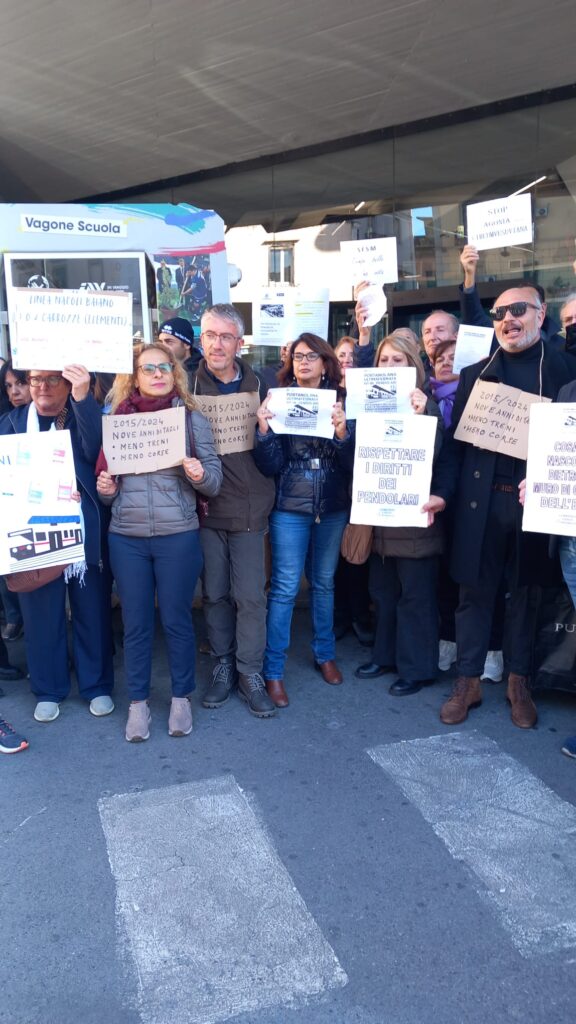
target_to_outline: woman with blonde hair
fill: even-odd
[[[172,697],[168,728],[170,736],[187,736],[192,730],[191,692],[195,689],[195,642],[192,621],[192,600],[202,565],[196,492],[213,498],[220,490],[223,474],[208,421],[198,412],[188,390],[186,372],[166,345],[135,346],[133,373],[116,376],[110,395],[112,414],[140,415],[184,405],[186,412],[186,456],[180,465],[145,473],[111,477],[102,452],[96,467],[99,500],[112,507],[109,539],[110,559],[122,606],[125,631],[124,647],[125,673],[130,702],[125,738],[131,743],[149,739],[150,712],[148,706],[154,633],[154,599],[157,592],[159,613],[165,633],[172,686]]]

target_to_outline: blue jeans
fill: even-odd
[[[110,559],[121,603],[125,631],[124,644],[125,677],[130,700],[142,701],[149,698],[155,623],[154,596],[157,591],[159,613],[165,636],[172,686],[172,696],[187,697],[195,688],[195,641],[192,617],[192,605],[195,588],[202,566],[202,556],[198,529],[170,535],[142,538],[109,533]]]
[[[559,539],[559,553],[562,571],[565,582],[570,592],[573,603],[576,608],[576,538],[572,537],[563,537]]]
[[[267,639],[264,660],[264,675],[266,679],[283,679],[286,651],[289,645],[292,614],[304,568],[309,583],[313,633],[312,647],[315,660],[318,664],[335,658],[335,644],[333,626],[334,596],[334,576],[338,561],[342,534],[348,519],[348,511],[337,512],[325,515],[318,523],[311,514],[273,510],[270,519],[270,536],[272,559],[272,572],[267,615]]]

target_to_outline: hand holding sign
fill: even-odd
[[[71,364],[64,367],[62,371],[62,377],[72,385],[71,391],[72,397],[75,402],[83,401],[88,395],[90,388],[90,375],[88,371],[84,366],[77,364]]]

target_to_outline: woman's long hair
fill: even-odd
[[[173,354],[170,348],[160,342],[155,342],[149,345],[139,344],[134,346],[133,355],[133,374],[117,374],[107,398],[111,407],[111,412],[114,413],[120,403],[129,397],[132,392],[137,389],[137,370],[139,357],[144,353],[159,351],[172,366],[175,390],[187,409],[192,410],[196,408],[196,404],[188,388],[188,379],[186,371]]]
[[[417,344],[412,342],[406,337],[402,337],[393,335],[389,335],[382,340],[377,348],[374,362],[374,366],[378,368],[380,355],[384,346],[389,345],[396,351],[403,353],[407,357],[408,365],[416,368],[416,386],[421,389],[425,382],[425,372],[419,348]]]
[[[283,366],[277,375],[277,380],[280,387],[287,387],[295,381],[293,357],[294,351],[298,344],[303,343],[310,349],[320,355],[324,363],[323,378],[323,386],[337,390],[339,399],[343,393],[340,382],[342,373],[340,365],[334,351],[328,343],[313,333],[302,333],[296,340],[291,343]]]
[[[3,363],[0,369],[0,414],[11,411],[13,407],[10,401],[6,388],[6,376],[8,372],[11,372],[18,382],[22,384],[28,384],[27,371],[13,368],[11,358]]]

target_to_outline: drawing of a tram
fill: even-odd
[[[79,515],[62,516],[58,514],[54,516],[34,516],[30,517],[26,526],[8,533],[10,555],[12,559],[19,561],[82,544],[82,534]]]
[[[386,387],[377,383],[373,383],[368,391],[366,396],[368,400],[387,400],[396,397],[396,390],[394,386]]]
[[[310,408],[300,404],[296,404],[291,407],[286,416],[287,419],[291,418],[296,419],[310,417],[314,415],[314,410],[310,409]]]

